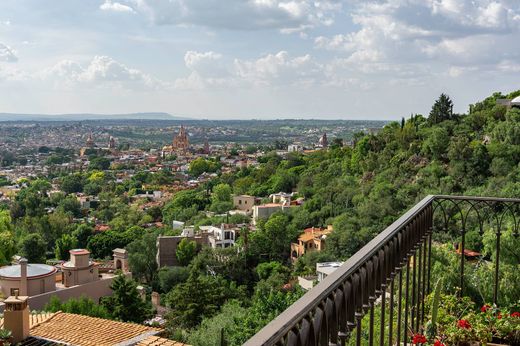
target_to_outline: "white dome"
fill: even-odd
[[[520,105],[520,96],[515,97],[511,102],[511,105]]]

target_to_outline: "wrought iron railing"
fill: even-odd
[[[270,345],[343,345],[348,343],[373,345],[376,339],[380,345],[410,344],[408,330],[419,330],[425,319],[425,297],[431,292],[432,236],[434,232],[456,230],[461,239],[458,248],[460,255],[460,292],[464,293],[465,237],[469,230],[477,229],[482,233],[491,226],[496,235],[496,245],[493,301],[497,303],[499,292],[500,239],[505,227],[511,227],[516,237],[520,220],[520,199],[491,198],[456,196],[438,196],[428,195],[351,257],[339,268],[246,342],[247,346]],[[378,309],[378,326],[374,316],[376,305]],[[368,321],[362,319],[366,314]]]

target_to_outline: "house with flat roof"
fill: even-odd
[[[258,203],[260,199],[254,196],[246,195],[235,195],[237,196],[233,196],[233,200],[234,208],[237,210],[245,211],[246,213],[250,213],[253,211],[253,207],[258,204]]]
[[[318,282],[320,282],[324,280],[327,276],[331,274],[339,268],[345,262],[323,262],[321,263],[316,263],[316,273],[318,278]]]

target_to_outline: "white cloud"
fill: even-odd
[[[104,11],[123,12],[129,13],[133,13],[135,12],[133,8],[127,5],[117,2],[112,2],[111,0],[107,0],[102,4],[101,4],[99,8]]]
[[[62,84],[69,86],[73,84],[87,83],[100,86],[104,84],[115,85],[125,88],[155,88],[159,87],[164,83],[139,70],[130,68],[123,64],[107,56],[95,56],[89,63],[86,68],[77,62],[70,60],[62,60],[49,69],[45,70],[42,74],[43,79],[54,80],[57,85]]]
[[[20,70],[15,68],[5,67],[0,66],[0,82],[8,81],[9,82],[17,82],[27,80],[30,78],[28,74],[23,71]]]
[[[203,89],[207,88],[234,87],[245,88],[263,86],[277,87],[283,85],[290,85],[296,87],[305,87],[320,82],[324,76],[323,66],[319,64],[309,55],[305,55],[292,57],[286,50],[273,54],[268,54],[257,59],[225,59],[221,54],[213,52],[204,52],[188,51],[185,55],[185,65],[192,72],[186,77],[177,79],[174,84],[177,89]]]
[[[314,39],[314,45],[316,49],[332,51],[342,55],[342,65],[367,73],[384,70],[399,73],[414,68],[418,74],[430,65],[445,64],[444,70],[449,69],[449,76],[460,75],[461,71],[468,71],[468,65],[474,70],[489,69],[505,58],[511,60],[520,59],[520,51],[514,42],[520,42],[520,7],[516,6],[517,2],[508,0],[382,0],[362,1],[352,1],[353,8],[351,14],[352,22],[360,27],[356,31],[327,36],[319,36]],[[416,78],[413,73],[407,73],[410,78]]]
[[[469,72],[472,72],[476,70],[476,68],[474,67],[453,66],[451,66],[448,71],[448,75],[453,78],[456,78],[461,76]]]
[[[202,66],[210,65],[221,59],[222,55],[218,53],[212,52],[214,51],[203,52],[191,51],[187,51],[184,57],[185,64],[188,68],[192,69],[196,69]]]
[[[313,84],[320,75],[322,71],[322,67],[312,59],[310,55],[291,57],[287,51],[281,51],[275,54],[269,54],[256,60],[245,60],[235,59],[234,64],[235,75],[242,80],[248,81],[254,85],[293,84],[306,85]]]
[[[10,47],[2,43],[0,43],[0,62],[14,62],[18,61],[18,58],[15,51]]]
[[[331,25],[334,21],[335,16],[341,9],[341,0],[326,0],[320,1],[306,0],[186,0],[128,0],[135,4],[135,10],[149,17],[155,24],[164,25],[190,25],[238,30],[278,29],[285,33],[289,33],[323,25]]]
[[[498,65],[498,70],[503,71],[501,72],[511,73],[520,72],[520,62],[516,61],[506,60],[502,60]]]

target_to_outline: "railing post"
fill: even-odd
[[[461,259],[460,262],[460,289],[459,296],[462,297],[464,289],[464,272],[465,252],[465,227],[463,227],[460,232],[461,234],[461,242],[459,246]]]
[[[494,288],[493,303],[498,306],[498,301],[499,279],[499,271],[500,253],[500,249],[501,231],[499,225],[496,234],[496,250],[495,267],[494,284]]]

